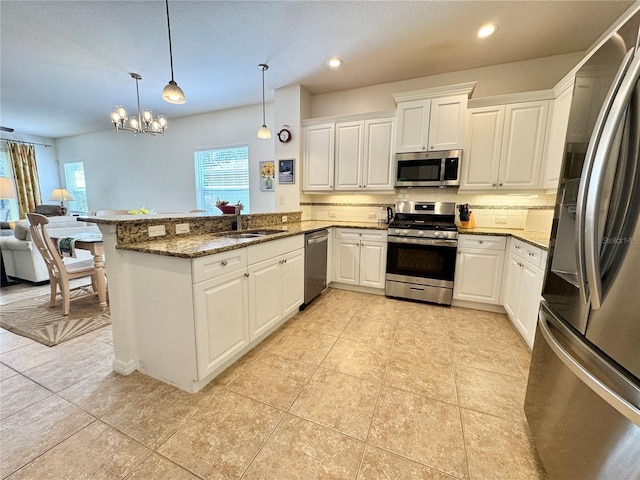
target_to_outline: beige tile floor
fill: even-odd
[[[123,377],[111,372],[112,341],[109,326],[50,349],[1,329],[0,338],[0,477],[14,479],[66,478],[71,479],[367,479],[544,479],[522,410],[530,353],[504,315],[399,301],[382,297],[331,289],[198,393],[193,396],[138,373]],[[0,291],[0,304],[36,294],[46,294],[48,287],[14,286]]]

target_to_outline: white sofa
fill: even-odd
[[[0,247],[5,270],[7,276],[35,283],[41,283],[49,280],[48,272],[43,259],[31,237],[28,220],[20,220],[14,224],[13,235],[7,236],[0,236]],[[77,221],[77,217],[67,216],[48,217],[49,221],[47,228],[50,236],[55,237],[67,236],[80,233],[100,233],[97,225],[84,222]],[[66,264],[93,258],[89,252],[84,250],[76,249],[76,258],[63,257]]]

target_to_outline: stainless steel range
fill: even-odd
[[[388,246],[385,291],[386,296],[416,300],[447,305],[451,305],[452,299],[457,247],[458,230],[455,224],[455,202],[431,202],[397,201],[396,205],[395,216],[388,229]]]

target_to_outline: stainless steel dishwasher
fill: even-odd
[[[305,234],[305,275],[304,304],[299,308],[302,310],[327,287],[327,258],[328,230],[324,230],[316,231]]]

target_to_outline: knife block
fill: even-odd
[[[473,212],[470,212],[469,219],[468,221],[460,221],[460,228],[467,229],[471,229],[476,227],[476,223]]]

